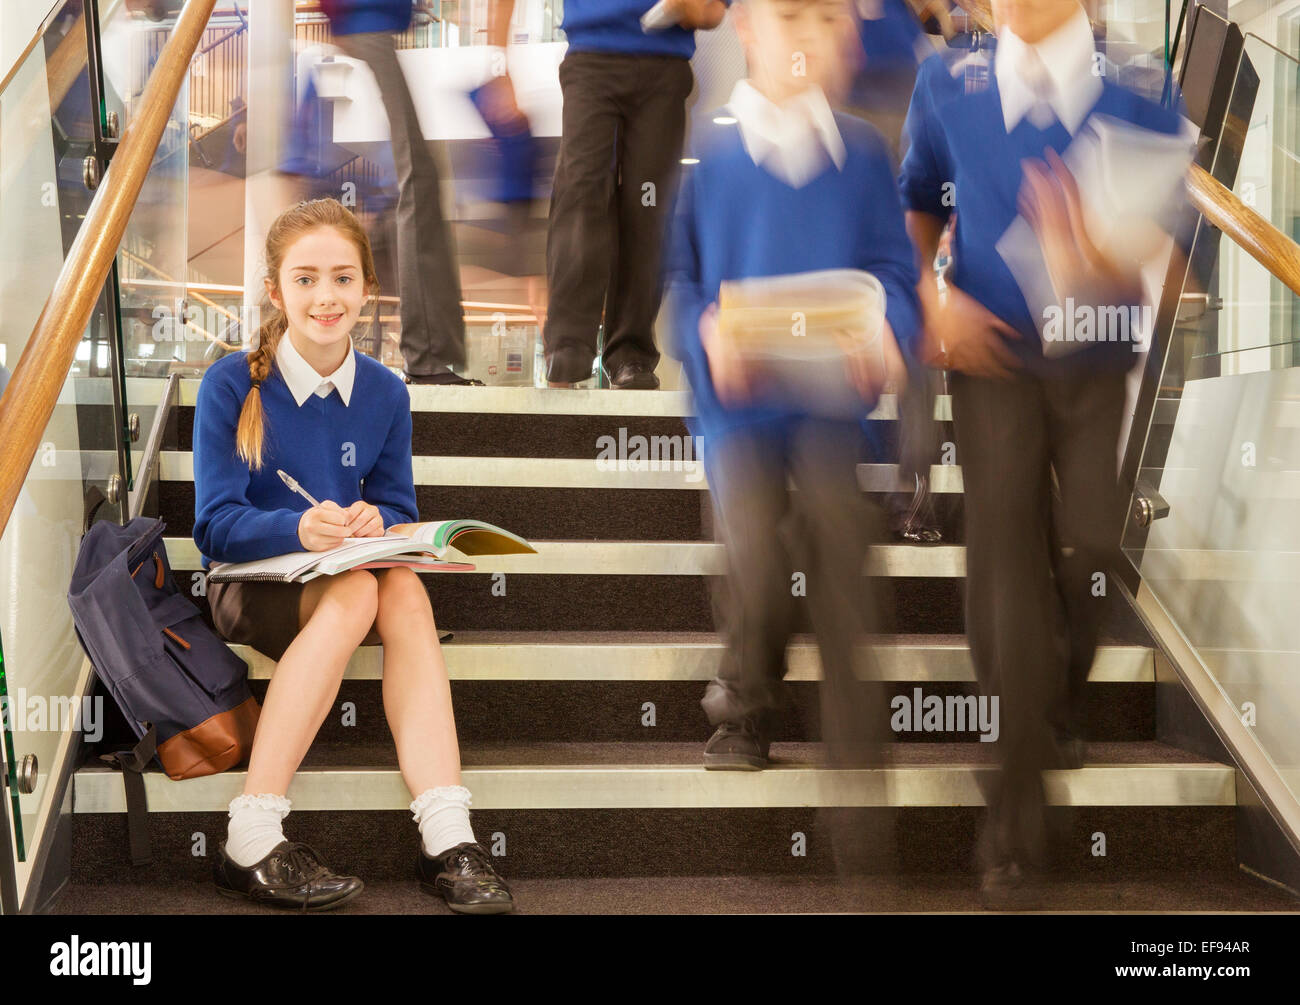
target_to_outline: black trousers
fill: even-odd
[[[399,186],[396,212],[398,289],[401,321],[400,346],[407,375],[426,376],[444,372],[448,366],[462,368],[465,363],[465,335],[459,270],[450,231],[443,214],[438,168],[421,131],[414,103],[397,58],[393,35],[383,32],[336,35],[334,41],[348,56],[365,61],[374,74],[389,121],[392,150]]]
[[[876,628],[877,603],[862,569],[870,545],[880,539],[884,518],[858,485],[856,470],[864,437],[858,424],[806,419],[780,436],[759,428],[733,433],[710,445],[708,472],[720,536],[726,547],[728,574],[715,597],[717,618],[726,647],[717,678],[708,686],[702,704],[712,724],[752,717],[766,729],[785,704],[782,697],[786,647],[802,606],[809,611],[822,662],[821,725],[830,764],[844,766],[878,763],[887,715],[869,698],[875,691],[859,682],[872,655],[864,640]]]
[[[661,254],[677,183],[685,125],[685,102],[694,83],[689,61],[677,57],[569,51],[558,69],[563,99],[562,134],[550,206],[547,245],[549,312],[543,336],[550,381],[570,383],[589,378],[603,314],[605,329],[603,363],[608,373],[631,361],[653,369],[660,358],[654,341],[654,324],[662,297]]]
[[[1045,800],[1041,772],[1056,765],[1056,742],[1061,733],[1083,734],[1084,690],[1104,612],[1115,585],[1108,581],[1117,559],[1125,504],[1117,485],[1117,449],[1125,398],[1125,374],[1119,370],[1088,369],[1057,376],[1021,375],[1006,381],[953,373],[950,379],[958,458],[963,474],[966,533],[966,620],[971,652],[981,692],[999,699],[999,776],[986,795],[990,811],[979,851],[986,867],[1016,858],[1037,864],[1046,853]]]

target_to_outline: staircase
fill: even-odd
[[[552,391],[520,388],[412,386],[414,475],[421,518],[473,516],[510,528],[537,544],[539,555],[484,558],[474,574],[425,577],[437,623],[455,636],[444,644],[476,833],[514,888],[521,913],[888,911],[977,911],[974,849],[992,751],[972,733],[894,733],[889,768],[832,772],[819,766],[816,647],[807,623],[789,648],[791,711],[775,738],[772,768],[759,772],[704,772],[700,755],[710,730],[698,702],[721,657],[710,606],[709,579],[723,571],[721,545],[713,543],[706,481],[693,463],[672,470],[604,470],[597,462],[602,436],[686,437],[687,396],[677,392]],[[1043,906],[1050,910],[1297,910],[1295,899],[1236,870],[1237,773],[1227,757],[1211,758],[1157,742],[1157,682],[1170,674],[1135,615],[1118,598],[1086,689],[1091,719],[1085,768],[1047,774],[1047,791],[1062,838]],[[443,913],[443,903],[419,892],[412,875],[418,840],[380,699],[382,649],[356,652],[331,712],[293,783],[286,834],[316,847],[334,868],[364,877],[368,890],[340,913]],[[72,878],[53,910],[66,913],[263,913],[263,909],[218,897],[210,882],[210,859],[225,834],[226,804],[243,789],[243,771],[174,783],[156,769],[146,775],[154,864],[130,869],[122,777],[92,759],[72,779]],[[868,570],[889,582],[895,610],[868,686],[893,694],[960,695],[976,693],[961,617],[964,555],[959,515],[948,521],[942,545],[885,544],[872,553]],[[190,448],[197,380],[185,380],[165,443],[157,501],[176,578],[187,593],[200,564],[191,536],[194,497]],[[847,883],[838,880],[829,835],[834,820],[892,846],[895,864]],[[880,502],[896,480],[891,465],[863,464],[859,481]],[[261,699],[274,665],[253,651],[236,646]],[[896,443],[896,404],[887,397],[872,417],[887,444]],[[931,484],[952,498],[962,491],[959,468],[935,467]],[[935,415],[948,429],[948,400],[939,398]]]

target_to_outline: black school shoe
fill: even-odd
[[[214,877],[218,891],[225,896],[248,899],[268,906],[305,911],[320,911],[333,909],[350,900],[362,891],[364,884],[358,877],[335,874],[323,863],[318,854],[305,844],[284,840],[262,860],[249,867],[241,867],[227,856],[225,842],[220,842],[218,858],[214,866]]]
[[[712,770],[762,770],[768,766],[769,744],[750,717],[740,722],[722,722],[707,743],[703,757],[704,768]]]
[[[915,485],[910,496],[903,492],[892,493],[888,501],[890,527],[897,538],[918,543],[936,543],[942,541],[943,537],[926,475],[914,475]]]
[[[1006,912],[1031,911],[1043,907],[1043,890],[1040,876],[1033,866],[1014,859],[1010,859],[1002,863],[985,869],[981,877],[979,896],[980,903],[986,910]]]
[[[653,390],[660,388],[660,382],[652,368],[648,368],[639,363],[628,363],[619,366],[613,374],[606,373],[611,387],[617,389]]]
[[[477,386],[485,386],[483,381],[458,375],[449,369],[438,373],[427,375],[413,375],[403,372],[404,382],[408,384],[424,385]]]
[[[508,913],[514,910],[513,898],[508,886],[496,872],[485,849],[477,843],[461,843],[435,857],[428,856],[421,847],[417,864],[417,873],[421,888],[428,893],[442,896],[452,911],[469,914],[493,914]]]

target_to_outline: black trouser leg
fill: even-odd
[[[1121,372],[1090,372],[1045,380],[1052,461],[1059,489],[1053,520],[1053,551],[1055,578],[1064,613],[1064,643],[1068,668],[1061,703],[1053,720],[1058,731],[1083,739],[1086,719],[1085,684],[1095,656],[1098,634],[1113,593],[1112,570],[1116,568],[1126,506],[1118,486],[1118,442],[1125,400],[1125,374]]]
[[[616,175],[616,150],[622,115],[620,96],[632,71],[625,58],[610,54],[569,52],[558,68],[563,97],[562,130],[548,219],[547,258],[549,309],[543,335],[549,381],[571,383],[590,377],[610,274],[610,262],[614,247],[614,222],[611,211]]]
[[[660,356],[655,344],[654,325],[663,295],[662,256],[666,224],[670,220],[677,187],[685,125],[685,102],[694,83],[689,61],[674,57],[633,57],[640,82],[634,94],[629,97],[619,141],[619,179],[616,197],[617,229],[615,262],[605,314],[606,335],[601,362],[612,377],[623,364],[637,363],[653,371]]]
[[[829,768],[870,769],[885,765],[887,716],[868,635],[881,629],[881,595],[874,580],[862,574],[867,551],[883,534],[883,513],[859,487],[855,466],[862,459],[863,431],[858,424],[805,420],[791,432],[789,453],[794,505],[801,518],[795,566],[806,574],[806,603],[815,632],[823,671],[819,686],[821,732]],[[854,779],[854,792],[870,810],[837,806],[819,808],[814,823],[817,833],[828,835],[837,870],[845,880],[858,873],[894,869],[894,814],[888,810],[888,785],[885,774],[874,770]]]
[[[943,381],[938,372],[921,364],[906,353],[904,357],[907,368],[907,384],[898,398],[899,437],[898,452],[899,489],[888,497],[888,507],[894,530],[917,535],[926,530],[938,531],[939,522],[929,480],[931,465],[936,462],[939,442],[939,427],[934,418],[935,390]]]
[[[398,62],[392,34],[379,32],[336,36],[335,41],[346,54],[365,61],[375,76],[389,121],[392,150],[399,185],[396,211],[397,265],[401,321],[400,345],[406,372],[411,375],[430,375],[465,364],[465,337],[460,279],[452,239],[442,211],[439,177],[435,161],[422,134],[413,100]]]
[[[953,374],[951,387],[958,453],[963,472],[967,551],[967,631],[982,694],[998,701],[999,774],[987,791],[988,815],[980,852],[987,866],[1014,857],[1038,861],[1045,850],[1045,797],[1041,775],[1054,758],[1054,741],[1047,723],[1050,706],[1060,692],[1065,670],[1055,639],[1062,615],[1052,579],[1049,540],[1049,454],[1047,418],[1042,386],[1033,376],[999,380]]]
[[[822,733],[831,766],[860,766],[878,762],[885,717],[870,706],[869,696],[878,692],[861,681],[871,656],[865,645],[878,611],[863,569],[868,547],[879,538],[881,519],[878,507],[868,501],[857,481],[856,466],[861,456],[863,434],[858,424],[805,420],[792,431],[789,451],[796,509],[800,512],[802,533],[795,565],[806,574],[807,599],[822,663],[821,704]]]
[[[790,512],[784,444],[779,436],[747,430],[728,435],[724,442],[710,445],[708,479],[715,504],[718,535],[725,545],[728,571],[717,598],[725,649],[717,677],[711,682],[701,703],[713,725],[754,717],[764,730],[781,707],[786,648],[798,600],[792,594],[791,563],[782,537]]]

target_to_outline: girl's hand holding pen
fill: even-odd
[[[298,527],[298,536],[304,547],[309,551],[324,551],[341,545],[346,537],[352,536],[348,529],[351,519],[350,513],[331,501],[327,500],[303,512]]]
[[[355,537],[384,536],[385,531],[382,515],[377,507],[359,499],[344,511],[348,518],[348,536]]]

